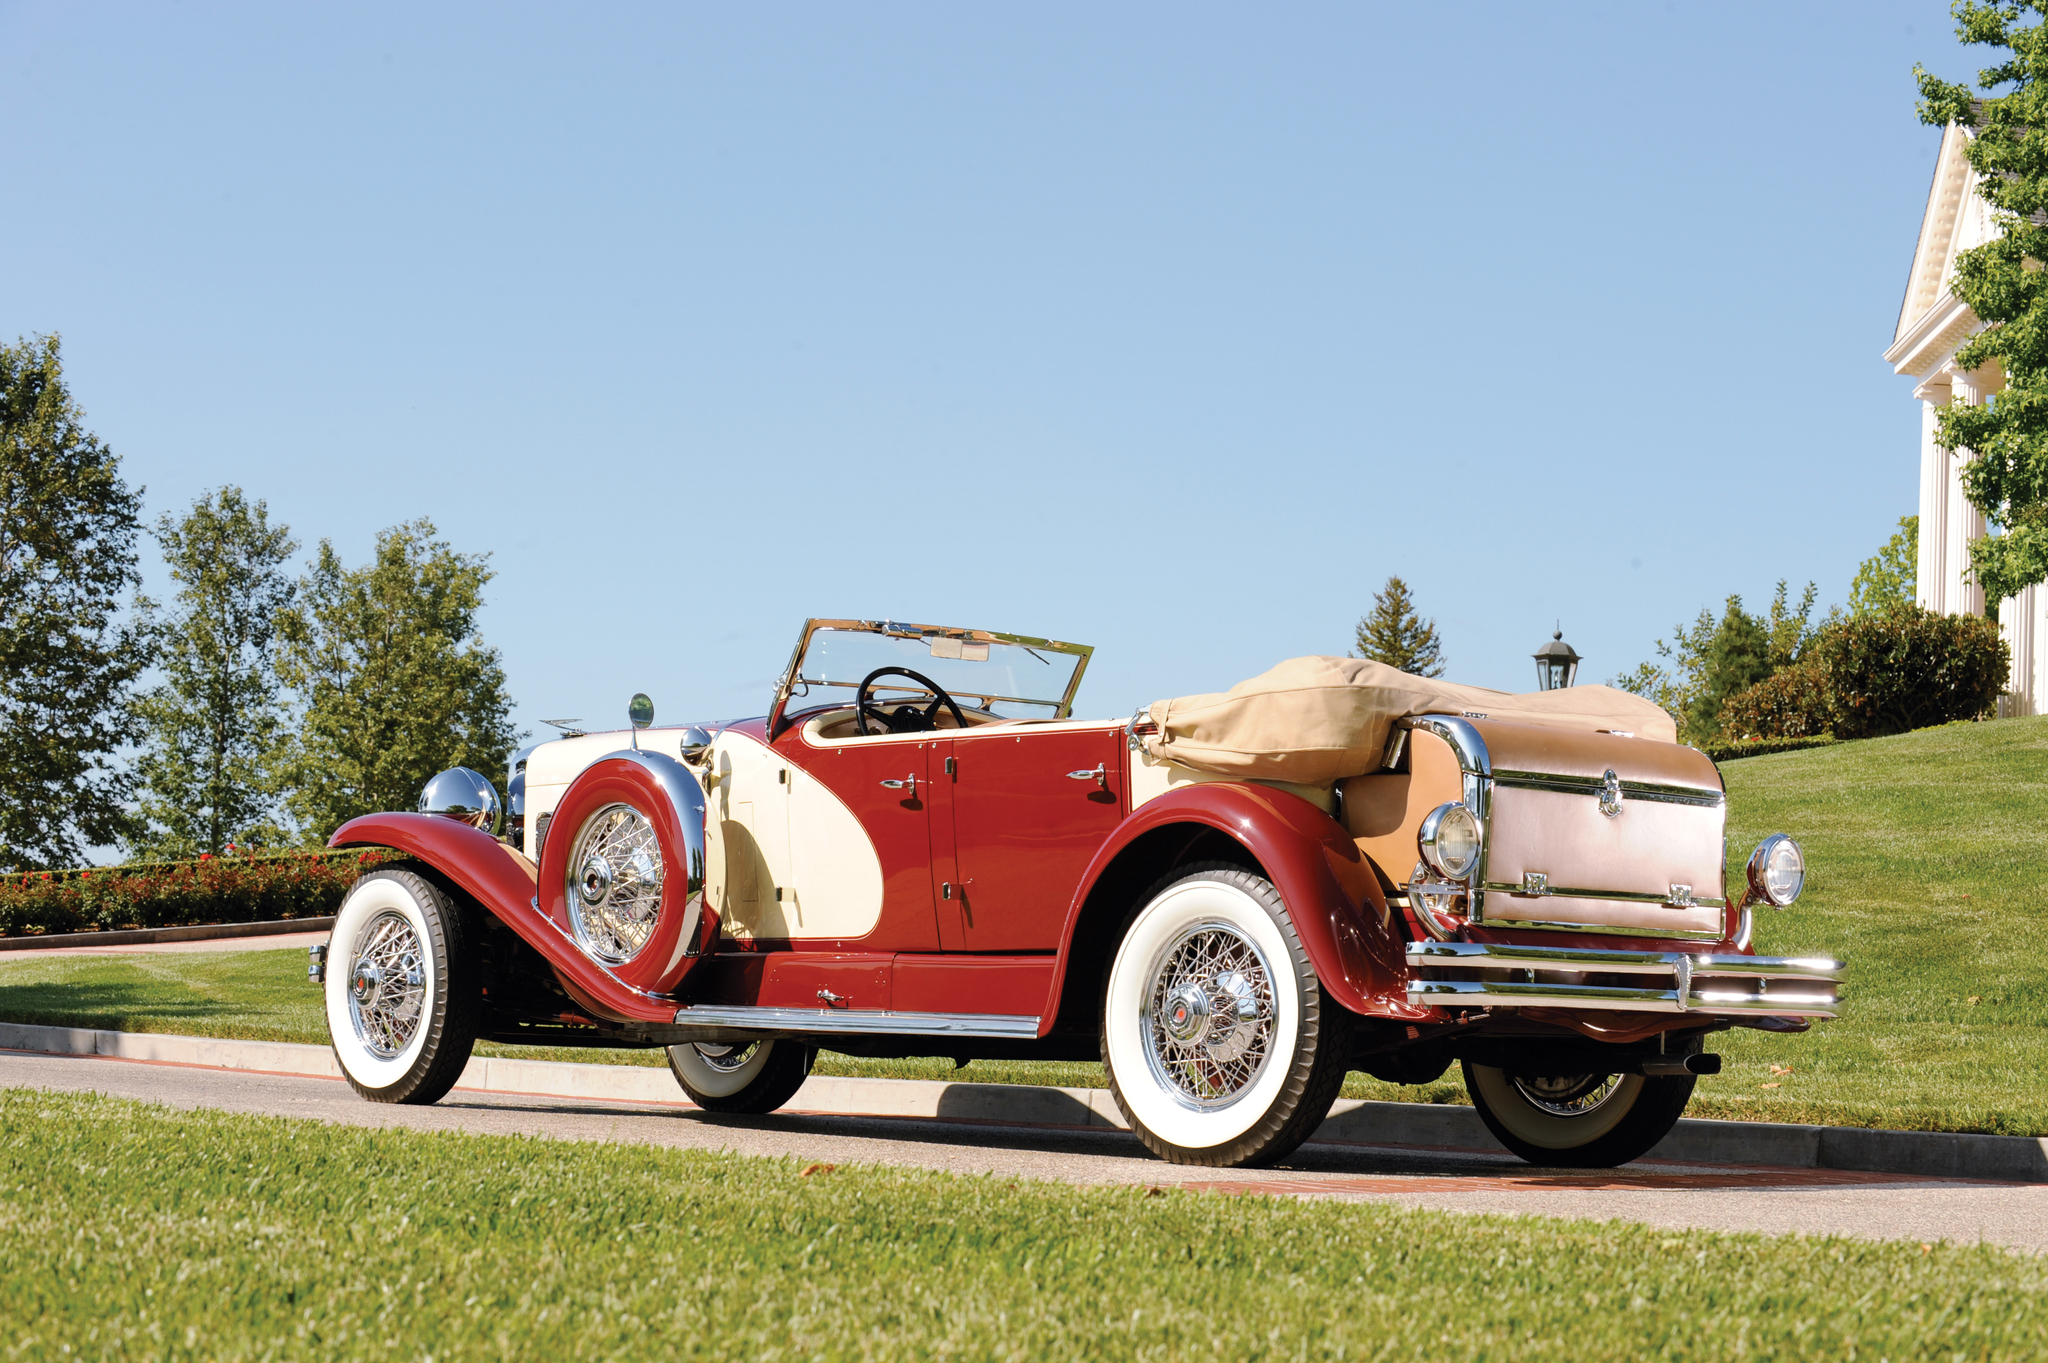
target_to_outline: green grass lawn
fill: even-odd
[[[0,1349],[6,1357],[578,1359],[1325,1359],[2024,1359],[2048,1354],[2048,1262],[1998,1249],[1669,1231],[1633,1225],[1404,1211],[1399,1208],[1131,1188],[1093,1189],[862,1166],[804,1172],[798,1161],[531,1139],[370,1130],[24,1090],[0,1090]]]
[[[1789,831],[1807,850],[1811,872],[1805,897],[1783,914],[1760,909],[1756,945],[1765,954],[1837,953],[1850,963],[1844,1017],[1793,1038],[1738,1030],[1713,1039],[1727,1072],[1699,1083],[1691,1115],[1926,1129],[2048,1134],[2048,718],[1935,728],[1910,735],[1729,762],[1731,883],[1739,886],[1746,853],[1768,831]],[[0,963],[0,1018],[109,1028],[325,1042],[317,990],[305,984],[301,951],[256,951],[60,958]],[[960,1072],[947,1060],[875,1061],[824,1053],[817,1070],[832,1074],[1103,1086],[1100,1065],[976,1062]],[[1344,1090],[1350,1097],[1466,1102],[1455,1070],[1436,1083],[1409,1089],[1353,1075]],[[486,1047],[488,1053],[659,1065],[661,1053]]]

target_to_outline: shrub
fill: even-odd
[[[2009,650],[1995,622],[1980,617],[1943,615],[1915,605],[1903,605],[1880,614],[1852,617],[1829,624],[1816,641],[1816,654],[1826,677],[1833,732],[1843,739],[1901,733],[1954,720],[1975,718],[1992,710],[2009,674]]]
[[[381,849],[353,850],[244,858],[214,858],[74,871],[18,873],[0,877],[0,936],[322,917],[336,912],[348,888],[362,872],[398,857]]]
[[[1817,660],[1809,659],[1787,667],[1731,696],[1721,712],[1718,727],[1725,739],[1809,738],[1828,733],[1833,717],[1827,675]]]

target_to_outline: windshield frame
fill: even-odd
[[[784,729],[783,717],[813,637],[819,630],[879,634],[907,640],[940,636],[971,642],[1008,644],[1042,652],[1056,653],[1078,659],[1053,717],[1060,721],[1071,717],[1074,698],[1094,649],[1090,646],[993,631],[882,620],[807,618],[788,665],[778,681],[767,721],[767,733],[771,743]],[[1006,700],[1028,704],[1048,704],[1045,699],[989,696],[989,700]],[[914,688],[891,686],[891,690]]]

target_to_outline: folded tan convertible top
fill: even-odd
[[[1456,714],[1590,731],[1624,731],[1641,738],[1676,742],[1673,718],[1650,700],[1600,684],[1519,695],[1418,677],[1377,662],[1339,657],[1292,658],[1228,691],[1159,701],[1149,708],[1159,733],[1143,740],[1153,757],[1216,774],[1317,785],[1378,769],[1393,720],[1412,714]]]

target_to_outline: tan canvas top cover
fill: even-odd
[[[1602,684],[1515,695],[1415,676],[1374,661],[1333,657],[1292,658],[1228,691],[1159,701],[1149,708],[1159,732],[1142,740],[1151,756],[1219,775],[1317,785],[1378,770],[1393,721],[1406,715],[1461,714],[1589,731],[1620,730],[1642,738],[1676,742],[1675,722],[1665,711],[1647,699]]]

